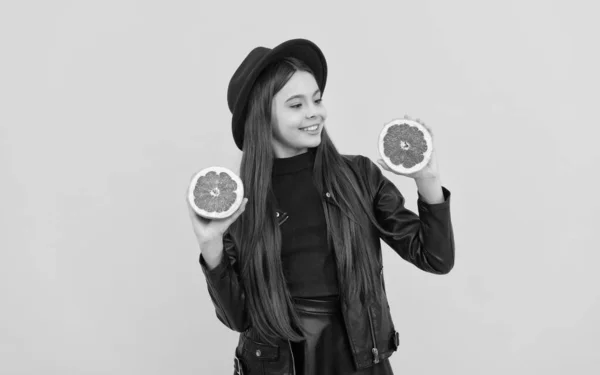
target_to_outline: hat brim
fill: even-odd
[[[327,77],[327,64],[324,55],[318,46],[314,43],[305,39],[293,39],[284,42],[267,52],[253,67],[252,71],[247,74],[243,84],[239,89],[237,100],[232,109],[232,130],[235,142],[239,149],[243,150],[244,125],[247,109],[247,100],[250,92],[257,78],[268,65],[284,57],[295,57],[307,64],[313,72],[322,95],[325,88]]]

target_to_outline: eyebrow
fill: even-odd
[[[300,94],[296,94],[298,95],[294,95],[287,99],[286,102],[287,102],[295,98],[299,98],[304,96]],[[313,94],[313,96],[320,92],[320,89],[317,89]]]

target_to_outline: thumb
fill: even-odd
[[[382,167],[382,169],[389,171],[390,171],[390,169],[383,159],[377,159],[378,164]]]

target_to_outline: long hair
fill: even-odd
[[[272,144],[273,130],[272,108],[273,98],[284,86],[296,71],[305,71],[315,75],[302,61],[294,58],[285,58],[270,65],[258,78],[250,94],[247,110],[240,174],[248,201],[245,211],[229,228],[238,249],[242,283],[244,288],[250,323],[260,337],[269,342],[274,338],[280,338],[298,341],[303,337],[297,332],[298,320],[291,297],[287,289],[281,261],[281,232],[275,216],[275,198],[272,188],[271,180],[274,155]],[[333,247],[336,259],[339,287],[342,302],[347,303],[358,298],[364,303],[368,296],[378,298],[381,292],[381,280],[379,274],[377,254],[368,231],[374,226],[384,233],[389,233],[378,225],[372,213],[372,203],[361,188],[357,176],[337,150],[324,127],[321,134],[321,143],[316,149],[313,179],[315,186],[322,196],[326,192],[330,193],[334,204],[325,204],[325,216],[328,228],[328,244]]]

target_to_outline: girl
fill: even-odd
[[[388,358],[399,346],[399,337],[392,320],[385,290],[380,239],[384,240],[400,256],[426,272],[446,275],[454,265],[454,243],[450,212],[450,192],[440,184],[435,155],[424,169],[411,175],[418,188],[418,215],[404,207],[404,198],[394,184],[383,175],[377,165],[362,155],[341,155],[326,132],[327,111],[322,101],[327,75],[326,61],[319,47],[305,39],[292,39],[272,48],[258,47],[251,51],[233,75],[228,87],[228,102],[232,115],[232,133],[237,146],[243,153],[240,170],[246,196],[237,212],[227,219],[207,221],[188,209],[201,251],[200,262],[218,319],[229,328],[241,333],[234,357],[234,374],[393,374]],[[380,158],[379,165],[391,172]]]

